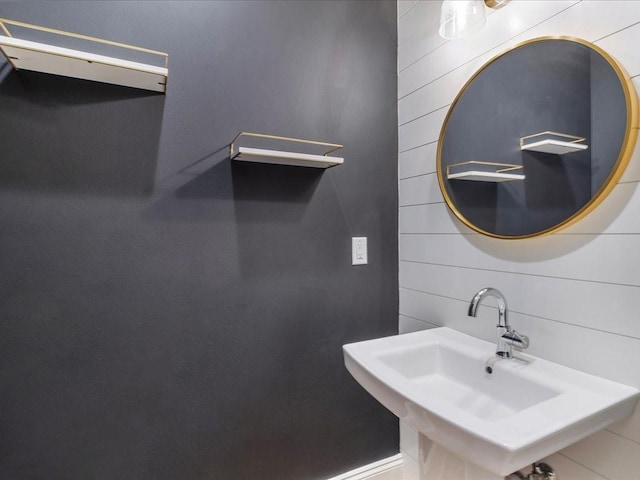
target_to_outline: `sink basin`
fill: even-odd
[[[485,371],[486,362],[495,355],[495,344],[475,338],[448,328],[444,327],[343,345],[346,367],[356,380],[374,397],[393,413],[430,439],[464,459],[498,475],[506,476],[630,415],[633,411],[639,393],[637,389],[600,378],[529,355],[519,354],[519,358],[495,361],[491,375]]]

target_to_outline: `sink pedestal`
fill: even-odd
[[[420,433],[419,438],[419,477],[416,479],[406,476],[405,480],[504,480],[505,477],[497,475],[461,458],[454,453],[442,446],[432,441]]]

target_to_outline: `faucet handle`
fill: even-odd
[[[511,330],[502,335],[502,339],[508,344],[519,348],[524,349],[528,348],[530,342],[528,336],[519,333],[514,330]]]

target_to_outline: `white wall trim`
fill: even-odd
[[[402,464],[403,466],[402,453],[364,466],[331,478],[327,480],[402,480]]]

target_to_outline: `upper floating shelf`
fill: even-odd
[[[0,27],[5,35],[0,35],[0,49],[12,66],[17,70],[27,70],[112,84],[166,93],[168,54],[148,49],[35,25],[0,18]],[[15,26],[68,37],[145,53],[156,56],[164,63],[164,67],[125,60],[113,57],[16,38],[9,32],[7,25]]]
[[[547,131],[520,138],[520,144],[521,150],[526,150],[561,155],[569,153],[583,151],[589,148],[584,142],[586,138],[555,132]]]
[[[447,179],[452,180],[458,180],[477,181],[498,183],[525,179],[525,174],[505,173],[523,169],[521,165],[499,163],[479,161],[468,161],[447,166]]]
[[[308,167],[321,168],[327,168],[342,164],[345,160],[341,157],[337,157],[329,156],[329,154],[343,147],[344,145],[285,137],[245,132],[240,132],[230,144],[230,157],[232,160]],[[292,142],[305,144],[308,146],[314,146],[331,147],[330,150],[322,154],[303,153],[280,150],[250,147],[237,145],[241,137],[247,137],[258,138],[283,142]]]

